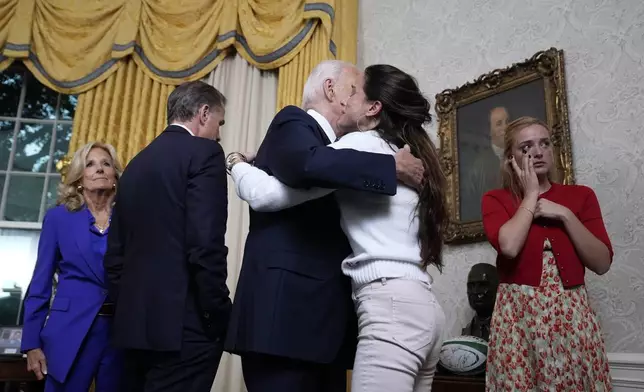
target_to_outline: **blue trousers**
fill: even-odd
[[[110,340],[111,318],[106,316],[97,316],[77,354],[75,361],[65,381],[61,383],[50,377],[46,377],[45,392],[88,392],[92,382],[95,381],[95,392],[118,392],[122,373],[122,359],[119,351],[111,347]]]

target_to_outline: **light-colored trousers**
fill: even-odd
[[[431,388],[443,339],[443,330],[445,323],[445,316],[429,285],[421,281],[399,278],[395,279],[382,279],[359,287],[354,290],[353,296],[358,318],[358,344],[352,377],[351,392],[429,392]]]

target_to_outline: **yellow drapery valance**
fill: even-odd
[[[22,60],[41,82],[54,90],[64,93],[79,93],[87,91],[104,81],[125,63],[122,59],[131,56],[142,72],[155,81],[168,85],[175,85],[184,81],[200,79],[209,73],[227,54],[227,49],[234,47],[249,63],[261,69],[275,69],[289,63],[302,49],[320,27],[328,32],[324,50],[334,56],[337,48],[331,39],[335,35],[333,26],[337,5],[347,0],[57,0],[0,0],[0,71],[16,59]]]
[[[321,60],[335,58],[355,63],[357,40],[357,0],[171,0],[0,0],[0,72],[15,60],[23,61],[41,82],[59,93],[79,93],[70,153],[89,141],[106,141],[116,146],[124,164],[164,128],[166,112],[165,103],[174,85],[184,81],[199,79],[209,73],[233,47],[250,63],[260,69],[279,69],[278,107],[300,104],[303,85],[312,68]]]

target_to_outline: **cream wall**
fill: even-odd
[[[435,94],[445,89],[459,86],[481,74],[527,58],[536,52],[553,46],[564,50],[575,172],[578,183],[589,185],[596,191],[615,250],[614,265],[609,273],[599,278],[591,273],[587,280],[593,306],[599,314],[605,335],[608,351],[612,353],[633,353],[628,358],[634,358],[644,351],[644,41],[644,3],[640,0],[463,0],[453,1],[421,0],[360,0],[359,64],[391,63],[416,76],[423,91],[434,101]],[[472,315],[465,296],[465,278],[470,265],[480,262],[493,262],[495,253],[487,244],[452,247],[445,254],[446,270],[443,275],[435,275],[435,286],[449,319],[449,335],[457,335]],[[435,134],[435,123],[430,130]]]

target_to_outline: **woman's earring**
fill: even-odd
[[[112,185],[113,190],[116,190],[117,186],[116,183],[113,183],[113,187]]]
[[[82,193],[83,189],[83,186],[79,184],[76,189],[77,189],[78,194],[79,193]]]

